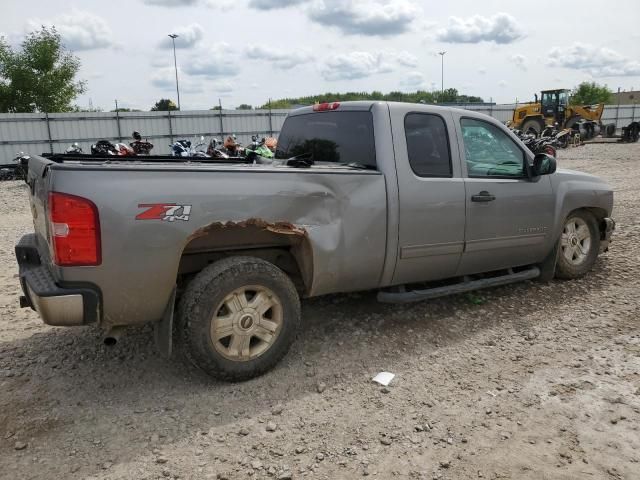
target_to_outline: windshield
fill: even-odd
[[[276,153],[276,158],[287,159],[298,156],[305,156],[316,162],[354,163],[372,167],[376,166],[372,113],[368,111],[332,111],[290,116],[286,120],[279,135]]]
[[[553,105],[555,102],[555,97],[556,93],[554,92],[543,92],[542,95],[542,104],[545,105]]]

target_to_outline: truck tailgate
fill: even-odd
[[[29,188],[29,199],[31,211],[33,218],[35,235],[38,248],[44,263],[50,264],[50,250],[48,242],[48,225],[46,208],[50,189],[50,166],[53,162],[42,157],[36,156],[31,156],[28,161],[28,169],[26,178],[26,182]]]

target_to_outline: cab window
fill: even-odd
[[[498,127],[490,123],[476,119],[462,118],[461,123],[468,177],[512,177],[517,178],[525,176],[525,154],[512,139]]]
[[[555,93],[543,93],[542,96],[542,104],[545,105],[553,105],[555,102],[555,98],[554,100]]]
[[[287,159],[297,156],[307,156],[317,163],[350,163],[359,164],[372,169],[376,168],[376,163],[373,120],[371,112],[367,111],[331,111],[289,116],[285,121],[280,133],[275,154],[277,159]]]
[[[415,174],[422,177],[452,177],[451,159],[447,131],[444,120],[439,115],[416,113],[410,113],[405,116],[405,133],[409,163]]]

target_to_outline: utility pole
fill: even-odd
[[[439,52],[438,53],[441,57],[441,92],[443,95],[444,91],[444,55],[448,52],[444,51]]]
[[[118,136],[119,142],[122,142],[121,128],[119,114],[119,110],[118,103],[117,99],[114,100],[115,104],[115,107],[116,119]]]
[[[175,39],[180,35],[174,34],[168,34],[168,35],[172,40],[173,47],[174,63],[175,70],[176,86],[178,110],[180,110],[181,109],[180,104],[180,96],[179,91],[178,74],[177,65],[176,54]]]

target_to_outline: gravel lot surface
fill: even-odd
[[[26,189],[22,182],[0,182],[0,477],[10,479],[137,479],[352,478],[469,479],[640,479],[640,276],[640,145],[592,145],[559,152],[559,165],[600,175],[612,184],[616,192],[615,218],[618,226],[610,252],[601,256],[593,272],[582,280],[520,284],[405,306],[378,305],[374,293],[329,296],[303,302],[304,327],[301,337],[285,360],[273,371],[260,378],[240,384],[218,383],[181,361],[164,361],[155,351],[150,328],[132,329],[114,349],[104,347],[96,327],[54,328],[43,325],[34,312],[18,308],[19,287],[13,247],[18,238],[32,229]],[[387,389],[370,381],[380,370],[398,375]]]

